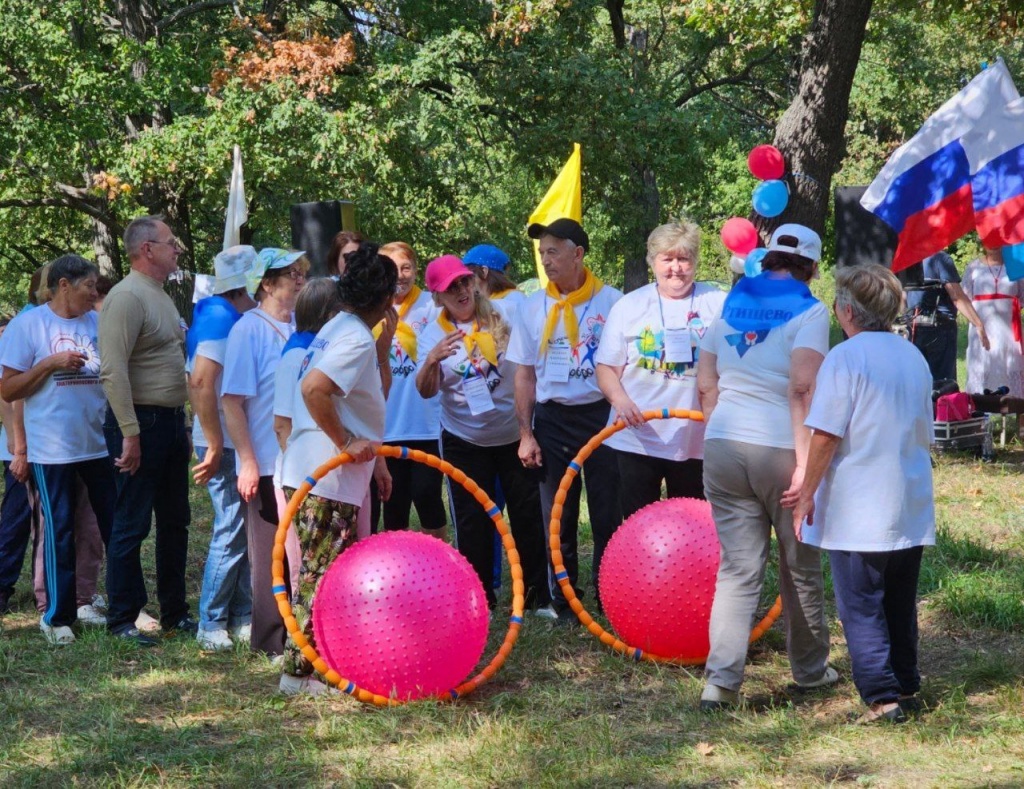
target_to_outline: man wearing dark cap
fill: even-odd
[[[584,265],[583,258],[589,247],[589,238],[578,222],[564,217],[547,225],[531,224],[527,234],[538,241],[541,261],[549,281],[546,288],[529,296],[517,311],[506,357],[518,365],[515,380],[516,409],[520,427],[520,458],[525,467],[540,469],[540,486],[544,525],[549,523],[555,493],[569,463],[589,439],[607,424],[610,406],[597,386],[594,357],[610,307],[622,296],[621,292],[604,284]],[[597,596],[599,565],[603,551],[621,520],[618,471],[614,451],[602,445],[583,464],[582,475],[587,487],[588,505],[594,541],[592,581]],[[577,537],[581,483],[579,476],[570,488],[561,519],[561,550],[567,576],[579,597]],[[549,568],[553,605],[538,614],[567,621],[575,619],[552,572]]]

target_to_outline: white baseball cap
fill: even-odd
[[[247,277],[256,263],[257,255],[255,248],[248,245],[235,245],[215,255],[214,262],[215,282],[211,294],[216,295],[247,286]]]
[[[778,227],[772,235],[771,240],[767,248],[769,252],[776,251],[799,255],[816,262],[820,260],[821,254],[821,240],[818,234],[809,228],[799,224],[785,224]]]

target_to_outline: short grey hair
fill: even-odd
[[[893,323],[899,314],[902,306],[902,287],[894,274],[883,266],[876,264],[845,266],[838,268],[835,275],[837,308],[851,307],[852,311],[852,322],[863,331],[890,331]]]
[[[47,272],[46,285],[51,294],[55,295],[61,279],[67,279],[72,286],[91,276],[98,277],[100,272],[97,266],[81,256],[69,254],[52,261]]]
[[[123,242],[129,259],[140,255],[142,243],[153,240],[153,236],[157,231],[157,224],[166,222],[163,215],[158,214],[136,218],[126,227],[123,237]]]
[[[670,251],[681,251],[687,253],[696,266],[699,261],[700,239],[700,229],[698,224],[685,220],[663,224],[657,227],[649,234],[647,241],[647,263],[652,266],[658,254]]]

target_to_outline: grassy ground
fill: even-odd
[[[859,709],[840,630],[833,614],[833,661],[844,678],[833,690],[803,695],[792,691],[779,626],[752,650],[746,691],[752,708],[734,715],[706,717],[695,711],[702,683],[700,671],[636,664],[616,656],[583,632],[529,619],[507,664],[491,683],[456,705],[423,703],[387,711],[363,707],[349,698],[285,700],[274,693],[277,675],[266,660],[246,653],[206,654],[192,640],[171,638],[152,651],[126,648],[97,631],[84,631],[75,646],[57,649],[44,644],[25,588],[15,597],[16,612],[4,618],[0,652],[0,786],[720,786],[1018,786],[1024,784],[1024,636],[1024,568],[1019,520],[1024,491],[1018,484],[1024,452],[1006,451],[990,466],[966,457],[940,457],[936,474],[941,544],[927,552],[922,583],[922,664],[927,715],[903,727],[865,728],[847,722]],[[209,515],[198,493],[189,580],[193,600],[197,597]],[[494,624],[489,655],[502,635]]]

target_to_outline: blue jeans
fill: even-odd
[[[237,488],[235,450],[224,447],[218,472],[210,480],[207,485],[214,514],[209,551],[206,562],[199,605],[200,629],[208,631],[238,627],[250,623],[252,614],[252,599],[249,558],[241,498]],[[196,456],[203,462],[207,452],[205,447],[196,447]]]
[[[14,478],[10,471],[10,461],[4,461],[4,493],[0,510],[0,603],[5,602],[13,593],[23,565],[25,553],[31,532],[32,509],[30,504],[27,486]]]
[[[115,635],[131,629],[147,601],[147,596],[140,555],[142,543],[149,534],[154,514],[156,522],[155,562],[161,626],[172,630],[189,612],[186,596],[185,575],[190,517],[188,469],[191,451],[182,408],[135,405],[140,430],[141,465],[135,474],[117,473],[117,502],[107,556],[108,630]],[[112,411],[108,407],[104,427],[105,438],[111,460],[121,457],[123,436]]]

